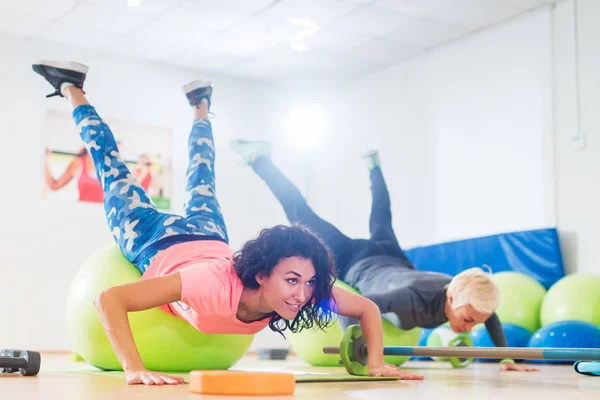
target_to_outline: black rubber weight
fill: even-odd
[[[31,351],[24,351],[21,355],[29,361],[27,367],[20,369],[20,373],[25,376],[34,376],[38,374],[40,370],[41,364],[41,356],[39,352]]]
[[[41,366],[41,356],[40,352],[11,349],[5,349],[0,351],[0,356],[2,357],[21,358],[26,360],[26,366],[19,368],[0,368],[0,372],[11,373],[19,372],[22,376],[34,376],[38,374],[40,370]]]
[[[12,349],[4,349],[0,351],[0,356],[7,357],[12,357],[16,358],[20,357],[21,351],[22,350]],[[17,372],[19,370],[15,368],[0,368],[0,372],[11,373]]]

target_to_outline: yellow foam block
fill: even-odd
[[[207,394],[236,395],[284,395],[293,394],[295,389],[295,376],[291,373],[228,371],[191,371],[189,381],[189,390],[194,393]]]

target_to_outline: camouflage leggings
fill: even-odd
[[[123,162],[111,130],[90,105],[82,105],[73,110],[73,117],[82,140],[94,161],[98,178],[103,187],[105,213],[109,227],[116,242],[125,256],[143,272],[164,246],[158,244],[169,238],[174,239],[169,243],[176,243],[179,236],[188,240],[196,235],[198,239],[211,238],[228,242],[226,227],[215,192],[215,177],[214,168],[215,152],[210,121],[202,119],[194,121],[189,139],[189,149],[190,159],[186,177],[186,199],[184,207],[185,216],[158,212],[147,194]]]

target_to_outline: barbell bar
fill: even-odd
[[[584,361],[600,361],[600,349],[594,348],[532,348],[496,347],[440,347],[418,346],[384,346],[383,356],[398,356],[451,357],[456,359],[475,358],[502,359],[545,360]],[[368,350],[365,339],[358,325],[351,325],[347,329],[339,346],[325,346],[322,351],[326,354],[339,354],[346,369],[351,375],[363,375],[367,373]]]

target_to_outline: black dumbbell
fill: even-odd
[[[8,349],[0,350],[0,372],[11,373],[18,371],[21,375],[28,376],[34,376],[39,373],[41,364],[41,356],[39,352],[22,350]]]
[[[20,350],[12,349],[2,349],[4,350],[0,350],[0,357],[19,357],[20,355]],[[0,372],[11,373],[17,372],[19,368],[13,368],[7,367],[1,368],[5,364],[2,362],[0,362]]]

